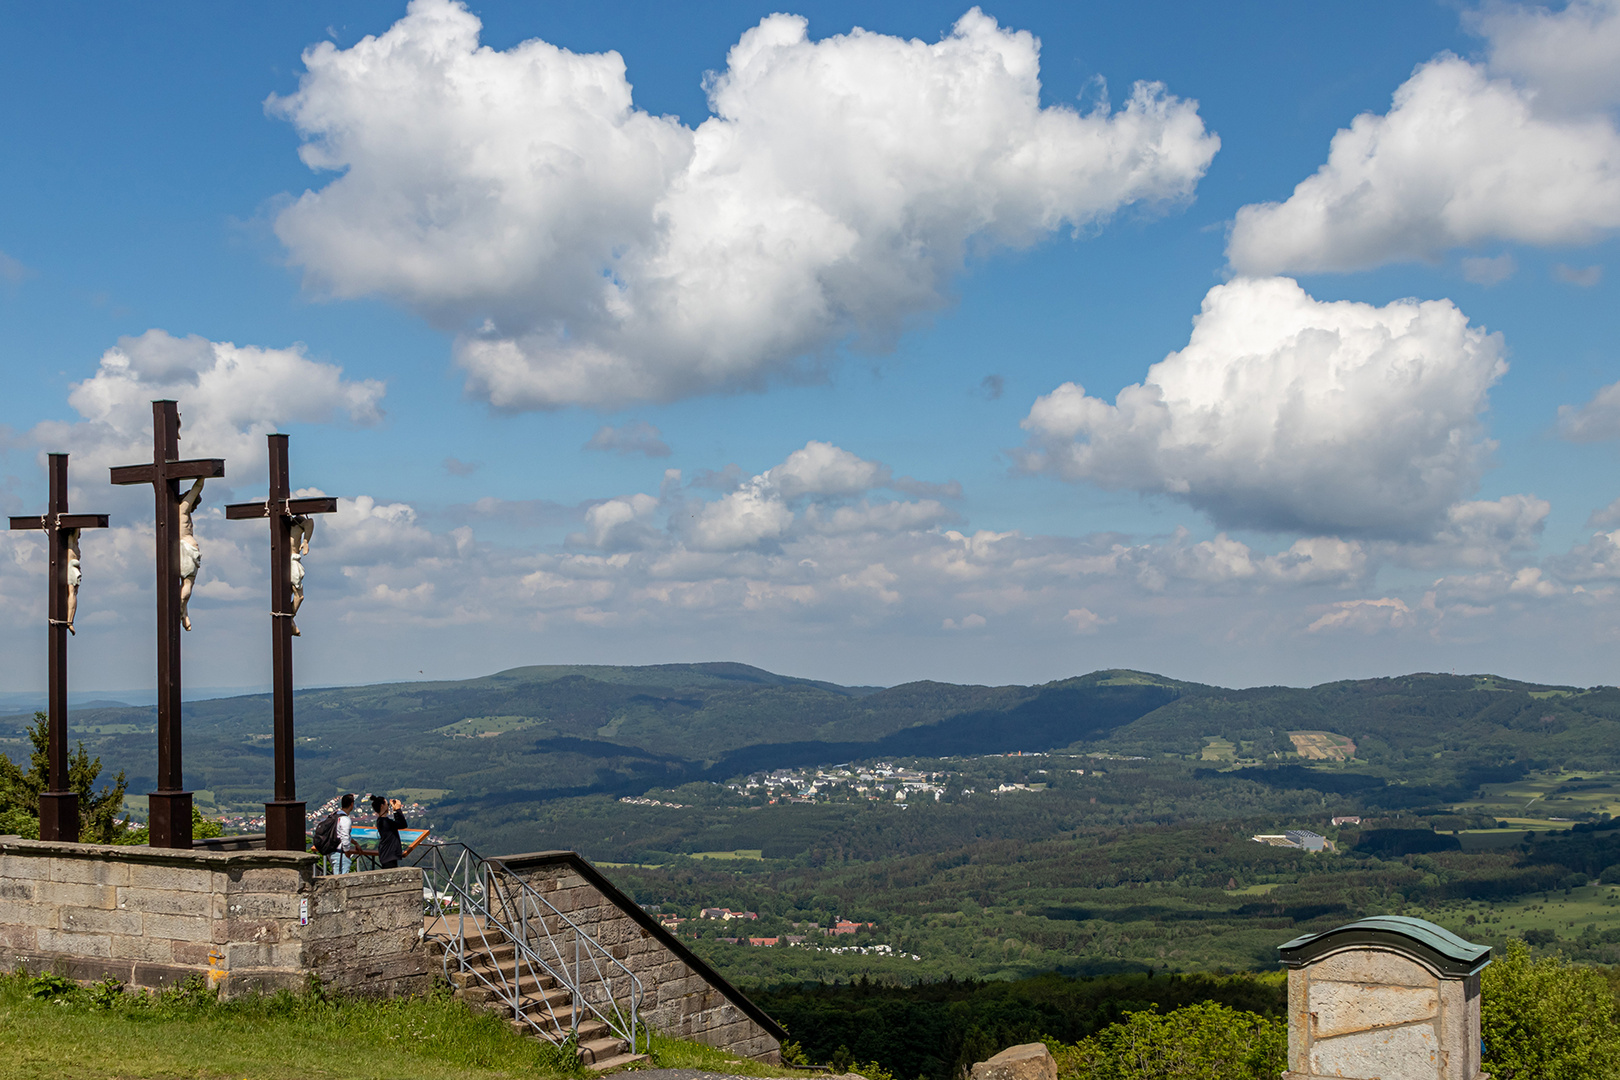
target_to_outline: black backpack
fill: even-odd
[[[339,813],[334,813],[329,815],[316,826],[312,834],[312,843],[314,851],[318,854],[324,856],[330,855],[337,851],[339,843],[336,827]]]

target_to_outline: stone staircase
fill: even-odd
[[[524,970],[517,960],[517,947],[498,926],[465,916],[466,925],[477,924],[476,931],[455,935],[447,933],[447,927],[455,927],[458,917],[424,919],[424,940],[440,955],[447,949],[446,942],[457,936],[464,942],[465,958],[459,969],[448,970],[455,997],[471,1006],[503,1016],[519,1033],[561,1044],[573,1033],[581,1061],[587,1069],[599,1073],[620,1069],[647,1060],[647,1055],[634,1053],[631,1045],[585,1008],[576,1017],[572,992],[549,975]],[[498,987],[517,993],[516,1007]]]

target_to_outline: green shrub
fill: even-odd
[[[13,833],[32,839],[39,837],[39,795],[48,787],[48,719],[45,713],[35,711],[35,723],[26,730],[32,748],[27,770],[0,753],[0,833]],[[68,787],[79,795],[80,840],[90,843],[112,843],[126,830],[127,822],[119,823],[115,816],[123,801],[126,789],[125,775],[121,771],[110,786],[94,787],[101,771],[101,758],[89,758],[81,740],[76,750],[68,754]]]
[[[1620,1029],[1615,998],[1602,971],[1574,966],[1559,956],[1532,960],[1529,948],[1523,941],[1511,941],[1505,952],[1482,973],[1482,1031],[1485,1048],[1483,1069],[1496,1080],[1563,1080],[1567,1078],[1608,1078],[1620,1076]]]
[[[1124,1020],[1072,1045],[1048,1041],[1057,1063],[1060,1080],[1277,1080],[1287,1065],[1287,1024],[1210,1001],[1183,1007],[1166,1014],[1149,1011],[1130,1012]]]

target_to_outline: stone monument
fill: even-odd
[[[1279,947],[1281,961],[1288,970],[1288,1080],[1372,1080],[1481,1080],[1480,972],[1490,961],[1490,946],[1471,944],[1433,923],[1406,917],[1377,915],[1317,934],[1298,937]]]

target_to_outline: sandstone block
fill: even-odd
[[[1437,981],[1436,976],[1415,961],[1383,949],[1356,949],[1344,951],[1316,962],[1309,971],[1312,980],[1416,986],[1434,986]]]
[[[209,958],[213,946],[207,942],[172,941],[168,942],[173,963],[190,967],[207,967]]]
[[[37,928],[24,924],[6,923],[0,922],[0,949],[23,953],[32,953],[37,951]],[[0,967],[6,966],[0,963]]]
[[[140,936],[113,935],[110,940],[111,946],[111,956],[115,959],[167,964],[175,961],[173,944],[169,939]]]
[[[1309,1059],[1313,1075],[1352,1078],[1359,1080],[1432,1080],[1439,1075],[1439,1042],[1432,1025],[1416,1025],[1347,1035],[1315,1042]]]
[[[143,886],[128,886],[117,888],[117,906],[128,910],[156,914],[187,915],[208,917],[213,913],[212,893],[192,891],[175,892],[163,889]]]
[[[228,891],[234,894],[239,891],[296,894],[303,884],[304,876],[299,869],[288,867],[256,867],[232,870],[227,876],[229,882]]]
[[[35,903],[89,908],[112,909],[117,907],[118,888],[109,886],[50,882],[38,882],[36,888]]]
[[[66,907],[59,908],[58,925],[63,930],[82,932],[103,932],[121,935],[140,935],[142,931],[142,918],[139,912],[113,909]]]
[[[57,922],[50,914],[54,909],[44,906],[17,900],[0,899],[0,925],[15,924],[24,925],[48,923],[53,925]]]
[[[283,925],[280,921],[274,920],[228,918],[222,924],[216,923],[216,928],[223,926],[223,940],[227,942],[249,941],[259,943],[276,943],[283,939]]]
[[[53,858],[35,861],[45,864],[48,880],[61,883],[113,886],[127,885],[129,878],[129,863],[91,859]]]
[[[200,943],[212,942],[213,921],[205,916],[196,916],[150,913],[142,913],[143,932],[150,936],[162,937],[177,941]]]
[[[36,887],[34,881],[29,879],[10,877],[0,877],[0,900],[33,901],[36,894]]]
[[[1435,1017],[1439,1006],[1438,989],[1424,987],[1382,986],[1372,991],[1363,985],[1313,980],[1309,990],[1309,1008],[1314,1017],[1312,1032],[1317,1039],[1376,1028],[1410,1023]]]
[[[1042,1043],[1030,1043],[1007,1048],[986,1061],[974,1064],[971,1071],[973,1080],[1057,1080],[1056,1063],[1047,1047]]]
[[[276,968],[301,968],[304,960],[304,949],[301,942],[283,942],[269,946],[269,965]]]
[[[284,893],[252,891],[248,892],[233,892],[226,897],[225,918],[296,920],[299,915],[299,896],[295,893]]]
[[[38,949],[44,953],[58,953],[71,957],[84,957],[107,958],[112,954],[109,934],[78,933],[44,928],[37,930]]]
[[[194,867],[133,863],[128,865],[129,885],[133,887],[160,890],[171,893],[184,892],[213,892],[215,883],[214,879],[216,875],[210,870]]]

